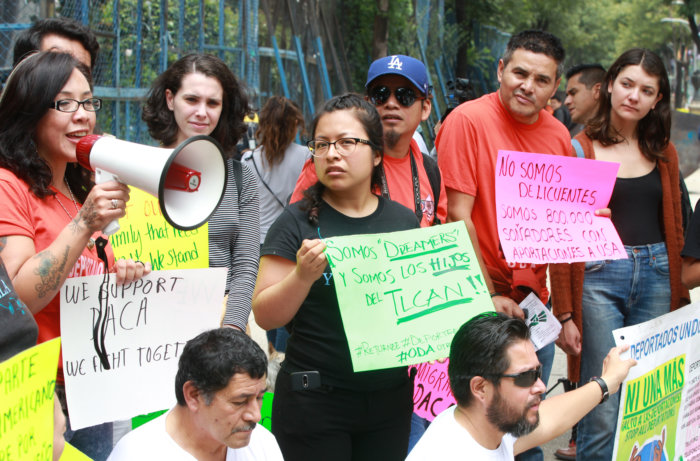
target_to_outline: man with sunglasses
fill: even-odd
[[[542,368],[530,339],[529,328],[522,319],[510,317],[504,314],[488,312],[474,317],[459,329],[452,341],[448,371],[451,388],[457,404],[438,415],[408,457],[406,461],[448,460],[468,459],[513,460],[515,455],[558,437],[610,395],[616,393],[636,360],[630,359],[622,360],[620,356],[629,346],[612,348],[604,362],[601,376],[575,390],[544,400],[540,399],[546,388],[541,379]]]
[[[367,93],[366,98],[374,104],[381,118],[384,132],[384,147],[382,185],[381,190],[377,192],[415,211],[417,217],[423,227],[445,222],[447,214],[447,198],[439,169],[435,161],[427,155],[423,155],[413,135],[419,125],[429,117],[432,108],[431,101],[432,96],[426,68],[422,62],[412,57],[401,55],[394,55],[378,59],[371,64],[366,84]],[[313,164],[310,159],[304,166],[291,198],[292,203],[301,199],[305,190],[317,181]]]

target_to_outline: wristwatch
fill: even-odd
[[[602,378],[598,377],[593,377],[588,381],[591,382],[595,382],[600,386],[602,393],[602,397],[600,402],[598,403],[601,404],[603,403],[608,399],[609,395],[609,391],[608,387],[606,383]]]

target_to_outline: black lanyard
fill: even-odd
[[[412,152],[409,149],[410,163],[411,161],[412,180],[414,193],[415,213],[420,223],[422,220],[423,215],[422,208],[422,202],[420,192],[420,184],[416,162]],[[382,163],[381,168],[381,188],[382,196],[387,199],[391,199],[385,174],[384,168]]]

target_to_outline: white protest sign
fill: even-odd
[[[631,369],[626,381],[621,386],[620,402],[613,460],[627,461],[632,459],[687,460],[700,459],[700,303],[696,303],[647,322],[613,331],[616,344],[630,344],[630,349],[627,354],[639,362]]]
[[[116,285],[114,273],[107,278],[101,275],[68,279],[60,291],[62,346],[66,393],[72,430],[169,408],[175,403],[174,382],[179,357],[186,342],[201,332],[219,326],[227,272],[225,268],[155,271],[139,280],[125,285]],[[109,370],[100,359],[100,355],[109,365]]]

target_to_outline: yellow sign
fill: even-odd
[[[52,460],[53,428],[54,394],[60,345],[60,338],[55,338],[18,354],[0,364],[0,461],[19,460]]]
[[[126,216],[119,220],[120,230],[109,237],[116,259],[131,259],[151,262],[153,270],[209,268],[208,222],[196,229],[188,231],[180,231],[169,225],[161,214],[159,203],[157,198],[141,190],[132,187],[129,201],[126,207]]]
[[[684,383],[685,353],[663,364],[636,379],[627,382],[624,409],[625,418],[635,415],[655,405],[662,400],[670,395],[682,390]]]
[[[60,461],[92,461],[89,457],[68,443],[66,443],[64,450],[60,458]]]

